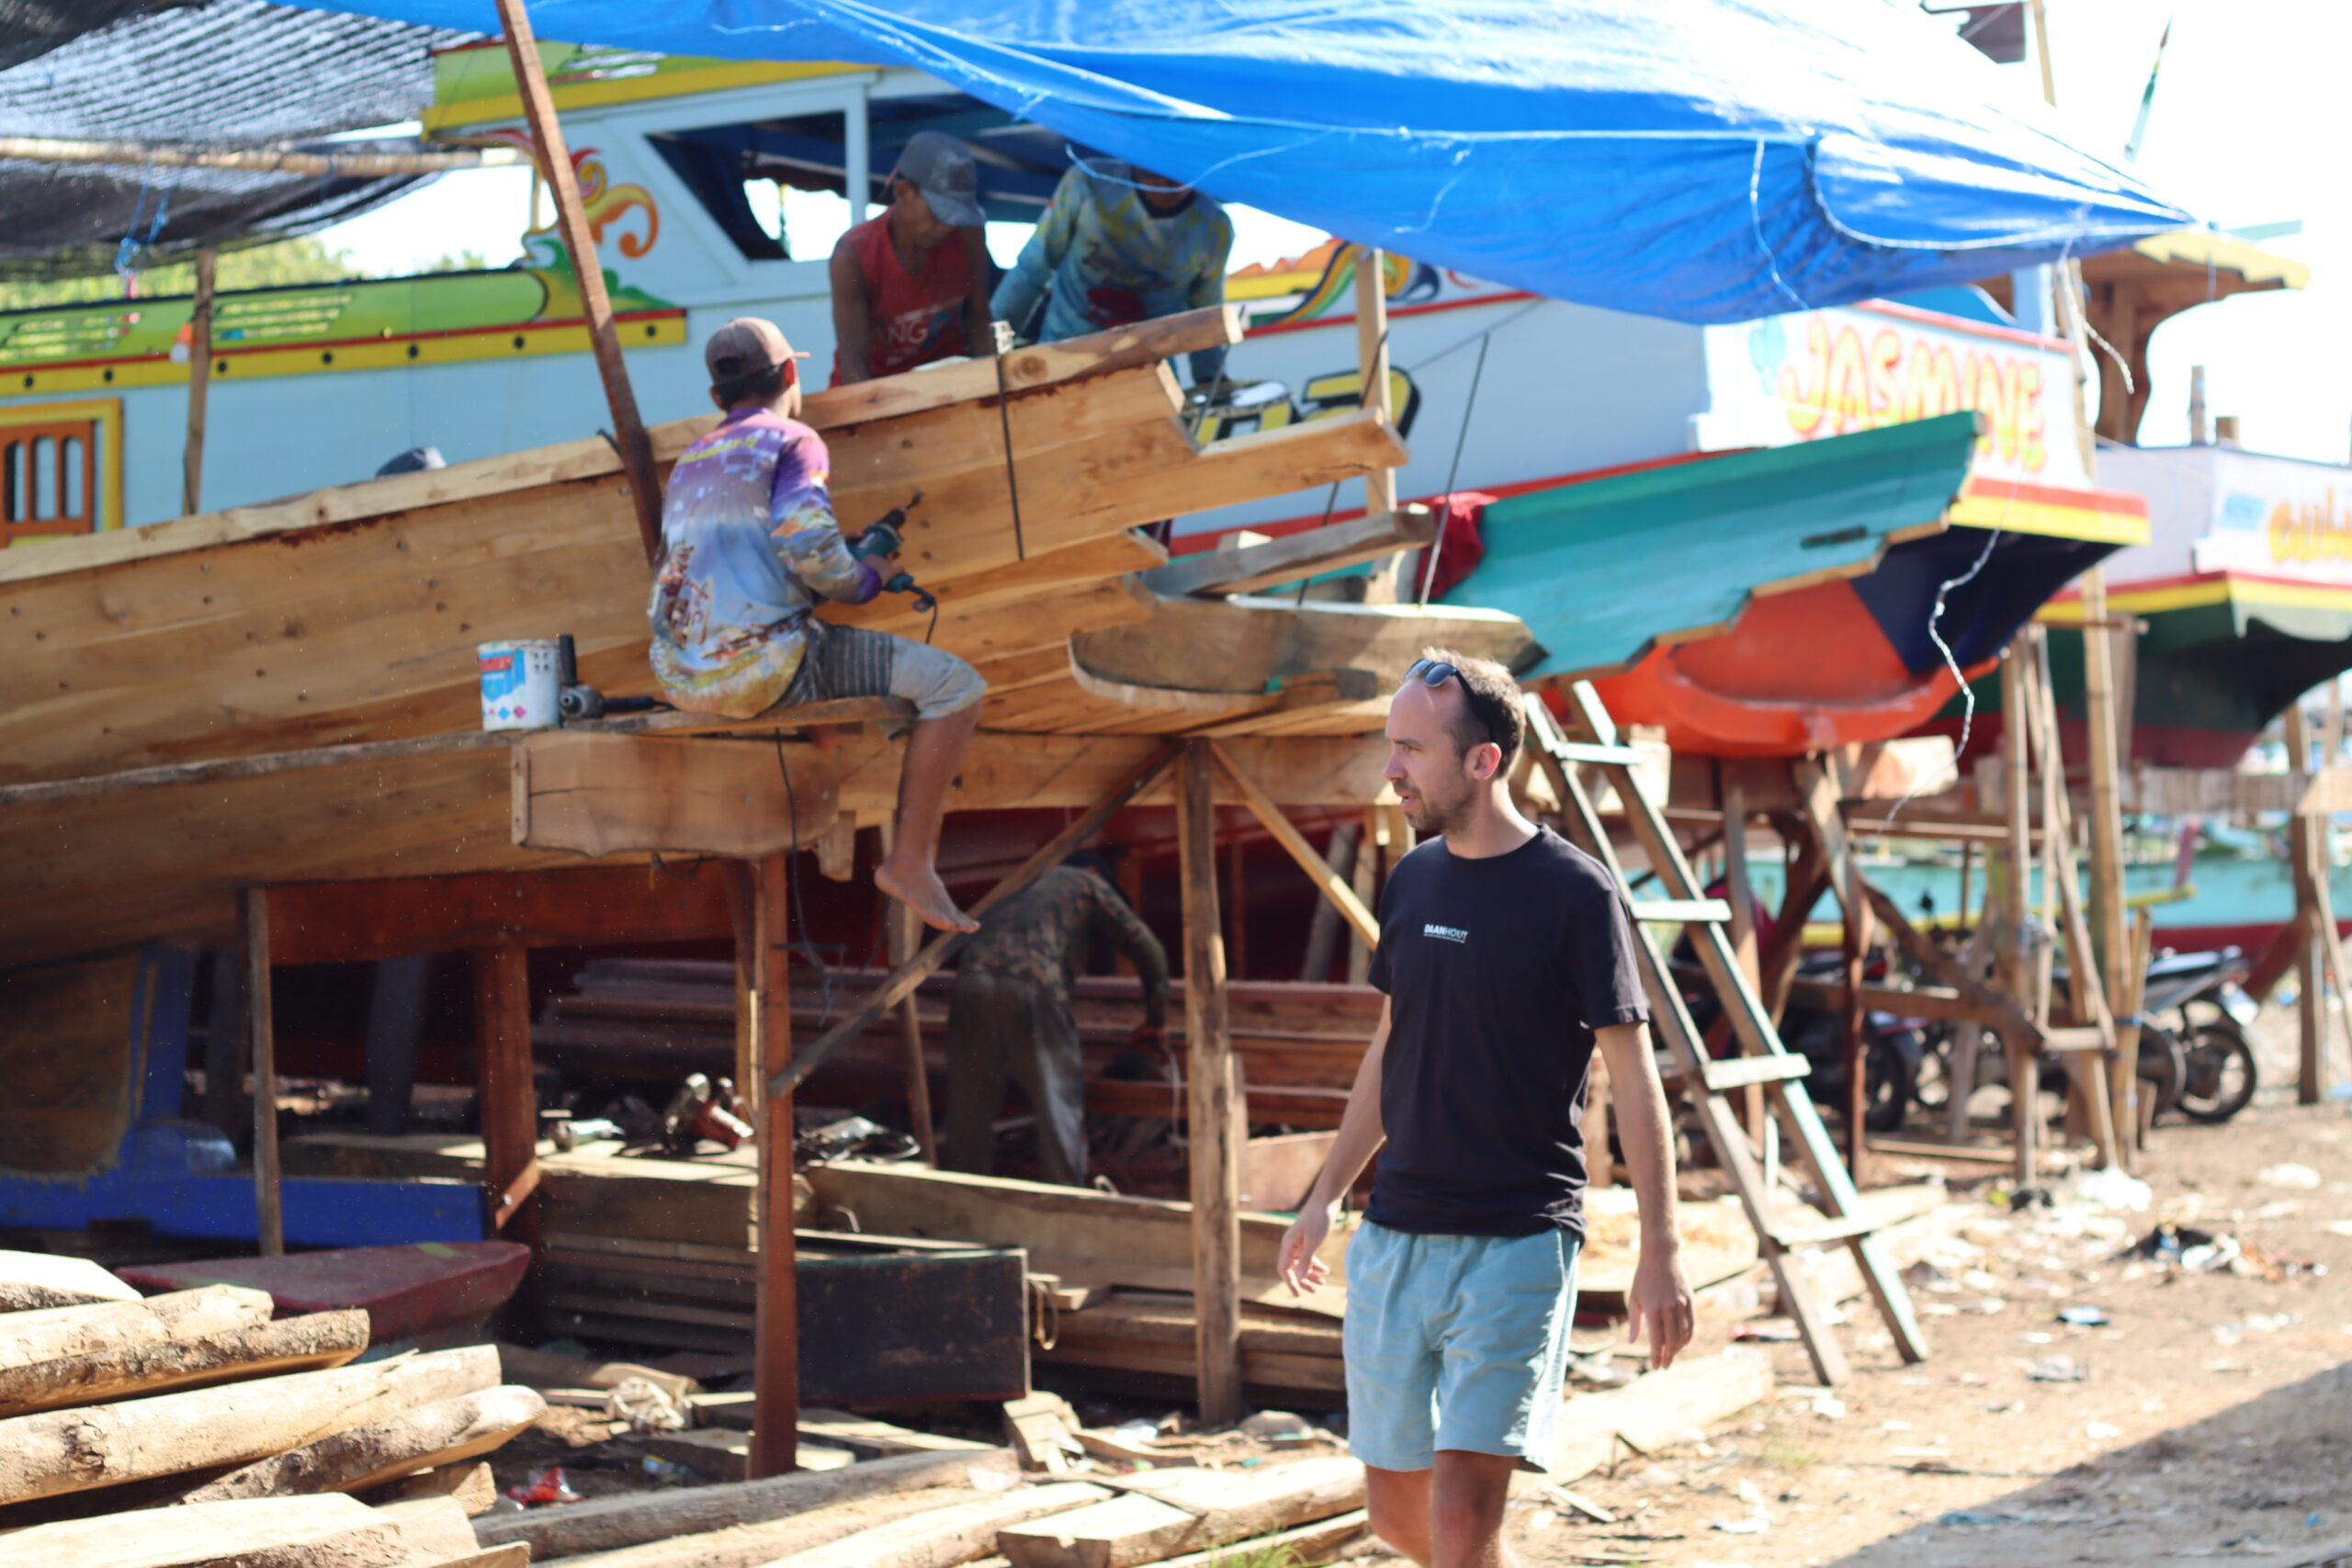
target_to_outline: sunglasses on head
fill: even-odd
[[[1422,658],[1415,660],[1406,672],[1406,681],[1417,680],[1429,688],[1438,688],[1450,680],[1459,680],[1466,702],[1487,735],[1487,742],[1500,747],[1502,730],[1491,710],[1491,703],[1472,687],[1455,665],[1449,661]]]

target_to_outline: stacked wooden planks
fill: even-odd
[[[0,1553],[8,1562],[103,1562],[107,1568],[218,1568],[331,1563],[339,1568],[396,1568],[480,1560],[468,1514],[488,1509],[495,1496],[481,1458],[537,1420],[547,1406],[530,1389],[502,1385],[496,1351],[485,1346],[355,1363],[370,1340],[368,1313],[355,1309],[275,1319],[268,1293],[224,1284],[163,1295],[0,1314],[0,1529],[9,1532]],[[512,1552],[484,1562],[508,1568],[527,1559]]]

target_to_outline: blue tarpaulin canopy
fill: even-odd
[[[530,14],[541,37],[675,54],[907,64],[1072,139],[1239,202],[1485,279],[1575,301],[1690,321],[1728,321],[1916,290],[2117,247],[2190,220],[2129,173],[2070,142],[2041,107],[2008,107],[1998,68],[1935,19],[1892,0],[535,0]],[[456,29],[495,28],[492,0],[360,0],[333,7]]]

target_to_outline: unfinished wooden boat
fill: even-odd
[[[612,447],[594,439],[142,528],[62,541],[0,556],[0,953],[17,963],[154,936],[212,942],[228,936],[239,886],[526,869],[665,850],[754,854],[889,818],[898,773],[887,702],[837,705],[743,726],[666,712],[550,732],[480,731],[476,643],[571,634],[585,680],[611,694],[647,694],[646,566]],[[904,564],[940,601],[935,623],[901,596],[824,610],[829,618],[923,637],[975,660],[993,688],[952,807],[1091,805],[1164,733],[1232,736],[1243,766],[1283,770],[1283,799],[1362,804],[1378,793],[1377,762],[1340,739],[1378,726],[1365,703],[1429,642],[1470,638],[1510,658],[1528,641],[1515,619],[1487,612],[1362,610],[1318,615],[1298,635],[1273,635],[1280,607],[1170,601],[1131,580],[1167,557],[1135,527],[1182,511],[1355,477],[1402,459],[1399,438],[1370,413],[1350,413],[1201,446],[1186,433],[1164,356],[1232,338],[1236,318],[1215,310],[812,396],[808,412],[832,447],[835,504],[850,527],[910,502]],[[1133,623],[1144,629],[1108,679],[1072,658],[1073,638]],[[657,428],[656,451],[671,459],[708,421]],[[775,745],[696,746],[685,770],[686,741],[729,733],[769,735]],[[1279,759],[1247,746],[1259,729],[1286,738]],[[1193,691],[1185,671],[1216,663]]]

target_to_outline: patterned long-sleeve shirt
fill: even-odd
[[[1166,954],[1159,940],[1105,880],[1091,870],[1066,865],[1051,870],[1018,895],[990,911],[959,959],[959,966],[1025,981],[1067,999],[1070,984],[1095,938],[1106,939],[1136,965],[1144,991],[1148,1026],[1164,1028],[1170,989]]]
[[[837,525],[827,488],[829,459],[822,439],[808,426],[764,409],[739,410],[682,453],[666,492],[662,526],[664,552],[650,600],[651,666],[667,699],[679,708],[750,718],[781,700],[798,671],[807,641],[806,619],[818,596],[862,604],[879,592],[878,573],[849,553]]]
[[[1234,226],[1219,204],[1195,190],[1175,212],[1153,210],[1132,184],[1133,169],[1111,164],[1101,178],[1080,165],[1064,174],[1045,216],[991,299],[993,314],[1035,342],[1058,341],[1222,302]],[[1194,382],[1215,379],[1226,355],[1222,347],[1192,355]]]

